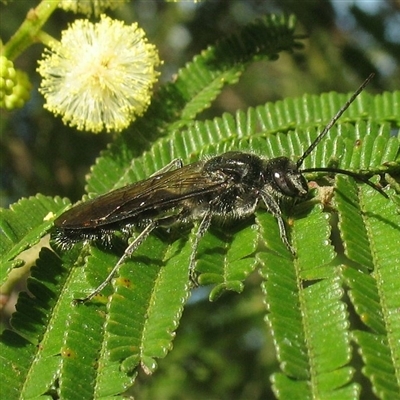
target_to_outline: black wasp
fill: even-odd
[[[90,300],[108,284],[119,267],[141,244],[156,227],[168,227],[174,224],[196,220],[200,221],[189,264],[190,271],[193,272],[197,247],[201,238],[208,229],[214,217],[226,219],[243,218],[253,213],[261,200],[266,208],[277,220],[281,238],[294,255],[294,251],[289,243],[279,203],[281,198],[304,198],[308,192],[308,185],[303,173],[320,171],[345,174],[367,183],[387,197],[380,187],[376,186],[365,177],[345,170],[329,168],[320,168],[300,169],[303,162],[372,78],[372,73],[332,119],[296,163],[286,157],[264,159],[254,154],[239,152],[230,152],[184,166],[180,160],[175,160],[161,171],[147,179],[115,190],[80,204],[67,211],[55,220],[55,240],[62,248],[67,248],[80,241],[89,241],[110,243],[115,231],[121,231],[129,235],[134,228],[142,230],[137,237],[131,242],[105,281],[83,301]]]

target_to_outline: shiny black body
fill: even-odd
[[[206,219],[217,217],[225,219],[241,218],[252,214],[261,199],[274,217],[281,218],[278,199],[284,196],[293,197],[304,197],[307,193],[307,182],[294,163],[286,157],[265,160],[253,154],[238,152],[229,152],[205,161],[201,161],[176,169],[158,174],[144,180],[111,192],[80,204],[61,215],[55,222],[55,240],[65,248],[79,241],[94,241],[109,242],[116,230],[130,233],[133,227],[142,227],[152,222],[155,226],[169,226],[177,222]]]

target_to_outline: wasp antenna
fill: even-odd
[[[367,86],[374,76],[376,74],[371,73],[368,77],[353,94],[349,99],[340,109],[336,114],[325,127],[314,141],[308,148],[296,163],[298,170],[304,161],[319,143],[327,133],[342,115],[356,98],[363,90]]]

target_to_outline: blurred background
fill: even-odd
[[[161,83],[171,80],[178,70],[195,55],[221,37],[232,33],[264,13],[294,13],[298,20],[297,33],[309,35],[302,42],[305,48],[291,53],[281,53],[279,60],[274,62],[259,61],[251,65],[237,84],[224,90],[210,109],[200,116],[204,119],[291,96],[330,91],[352,92],[371,71],[377,75],[367,90],[375,93],[400,89],[400,0],[350,1],[311,0],[307,1],[285,0],[214,0],[195,3],[189,1],[174,3],[158,1],[135,1],[107,14],[128,23],[136,21],[146,31],[148,39],[158,47],[163,64],[161,68]],[[175,350],[159,363],[160,367],[153,377],[139,376],[133,394],[142,399],[273,399],[268,376],[278,369],[272,342],[263,318],[265,314],[258,277],[254,274],[248,281],[243,295],[227,294],[214,305],[207,301],[207,288],[200,288],[195,292],[186,309],[174,344]],[[79,200],[84,192],[85,176],[101,150],[113,139],[108,133],[93,135],[63,126],[61,120],[42,108],[43,100],[38,92],[39,76],[35,71],[44,46],[38,44],[26,50],[14,64],[28,73],[33,84],[31,99],[23,109],[11,112],[0,111],[0,206],[5,207],[21,198],[39,193],[69,197],[73,201]],[[1,22],[0,31],[2,39],[5,43],[23,21],[33,2],[27,1],[16,1],[0,5]],[[54,14],[43,28],[58,39],[61,31],[76,19],[76,15],[59,10]],[[363,387],[363,398],[374,399],[368,384],[360,375],[357,379]]]

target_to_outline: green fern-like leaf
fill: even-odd
[[[300,208],[292,227],[293,239],[298,249],[297,258],[293,259],[291,255],[276,239],[277,232],[272,230],[274,222],[268,214],[258,216],[262,228],[261,235],[266,241],[267,246],[271,248],[270,252],[261,252],[259,258],[264,266],[262,271],[266,279],[264,287],[269,314],[268,319],[273,335],[282,372],[273,376],[274,391],[279,398],[298,398],[299,392],[303,398],[353,398],[348,396],[358,391],[352,382],[352,371],[348,364],[351,352],[349,332],[346,328],[347,314],[345,304],[341,301],[342,293],[342,283],[333,264],[334,258],[333,248],[328,242],[330,231],[329,221],[321,206],[310,207],[303,204]],[[302,218],[306,212],[308,218]]]
[[[16,307],[17,311],[11,320],[11,325],[15,331],[11,332],[6,330],[2,334],[0,343],[1,353],[2,392],[10,394],[5,398],[29,398],[39,396],[48,391],[53,385],[55,373],[59,369],[63,335],[66,328],[65,322],[70,312],[71,296],[68,302],[64,297],[62,292],[68,276],[61,259],[48,249],[44,248],[40,253],[40,257],[32,271],[31,277],[28,281],[28,288],[30,295],[21,292]],[[64,256],[64,260],[67,265],[73,264],[78,252],[74,250]],[[21,349],[29,354],[21,358]],[[21,336],[18,340],[16,335]]]
[[[0,209],[0,284],[4,282],[12,268],[23,265],[22,261],[16,258],[21,252],[39,242],[40,238],[48,232],[52,224],[52,219],[57,213],[60,214],[68,203],[60,198],[51,198],[40,195],[26,199],[22,199],[18,202],[14,204],[8,209]]]
[[[398,314],[400,303],[399,297],[400,289],[400,255],[398,241],[400,230],[400,217],[393,202],[389,202],[370,188],[366,188],[359,192],[350,182],[338,178],[338,194],[337,199],[342,235],[344,241],[346,254],[356,265],[352,268],[347,268],[344,273],[347,282],[351,288],[350,297],[355,308],[364,324],[370,328],[372,332],[357,331],[353,333],[356,343],[360,346],[360,350],[365,363],[363,371],[367,377],[371,379],[375,393],[381,398],[395,398],[400,391],[400,320]],[[380,363],[375,359],[379,353]]]
[[[127,265],[121,272],[119,280],[123,283],[117,287],[116,292],[110,305],[107,327],[109,333],[107,344],[112,359],[124,360],[122,366],[125,371],[131,371],[140,364],[149,374],[157,367],[154,358],[164,357],[170,348],[174,330],[178,324],[184,303],[188,295],[188,268],[182,260],[187,260],[190,254],[190,243],[184,244],[178,241],[173,244],[164,255],[155,253],[156,246],[144,246],[138,254],[138,261],[133,268]],[[168,262],[161,268],[158,261],[164,259]],[[149,259],[148,254],[154,254],[155,259]],[[126,315],[125,309],[132,309],[132,312]],[[160,250],[165,251],[165,246],[160,246]]]
[[[243,283],[246,277],[253,271],[256,266],[254,255],[257,248],[258,240],[258,236],[256,226],[247,224],[245,225],[239,223],[234,227],[228,225],[229,233],[219,231],[215,232],[211,231],[207,233],[201,243],[198,253],[198,260],[197,270],[199,274],[199,283],[204,285],[211,284],[216,284],[210,294],[210,300],[216,300],[225,290],[232,290],[240,293],[243,289]]]
[[[296,46],[293,34],[295,26],[295,20],[293,16],[289,17],[270,15],[258,20],[254,23],[249,25],[238,34],[220,41],[214,46],[210,47],[199,56],[183,70],[178,75],[178,80],[175,86],[180,89],[180,93],[185,95],[185,106],[182,112],[180,120],[190,121],[201,111],[212,102],[221,91],[222,87],[227,84],[233,84],[237,82],[247,63],[266,56],[271,59],[278,58],[277,53],[283,50],[290,50]]]

